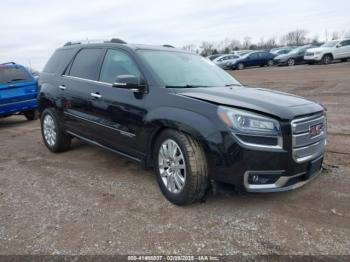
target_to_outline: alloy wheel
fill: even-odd
[[[56,128],[55,123],[52,116],[50,114],[46,114],[44,117],[43,124],[43,131],[45,139],[45,140],[49,146],[53,147],[55,145],[56,141],[56,137],[57,133],[56,132]]]
[[[185,185],[186,179],[186,167],[185,158],[179,146],[175,141],[171,139],[166,139],[161,145],[159,149],[158,156],[158,162],[159,172],[163,183],[169,192],[177,194],[181,192]]]
[[[294,66],[295,64],[295,60],[293,59],[289,59],[288,62],[289,67],[290,66]]]

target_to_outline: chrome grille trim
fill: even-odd
[[[324,154],[325,150],[326,142],[326,116],[318,114],[309,117],[301,118],[296,119],[291,122],[292,136],[292,152],[293,158],[297,163],[301,163],[315,158],[319,156]],[[309,132],[310,128],[311,127],[318,124],[324,124],[324,129],[320,134],[316,136],[311,136]]]

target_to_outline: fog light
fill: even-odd
[[[257,175],[253,175],[252,178],[253,183],[258,183],[259,181],[259,176]]]
[[[273,184],[280,178],[282,174],[280,173],[250,173],[248,177],[248,183],[251,184],[260,185],[269,184]]]

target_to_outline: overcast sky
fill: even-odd
[[[325,31],[350,31],[350,0],[215,0],[139,0],[101,0],[97,1],[77,0],[44,1],[40,0],[6,0],[0,2],[0,62],[13,61],[27,65],[31,63],[34,68],[42,69],[52,52],[67,41],[86,39],[109,39],[113,37],[121,38],[128,42],[134,43],[157,44],[172,44],[178,47],[191,43],[199,45],[201,41],[220,41],[226,38],[232,38],[240,40],[247,36],[251,37],[253,41],[258,41],[262,38],[279,37],[290,30],[299,29],[307,29],[310,37],[318,35],[320,40],[325,39]]]

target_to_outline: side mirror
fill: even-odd
[[[145,84],[141,84],[140,78],[134,75],[121,75],[117,76],[115,81],[113,85],[112,86],[116,88],[120,88],[127,89],[131,90],[135,92],[144,92],[145,90]]]

